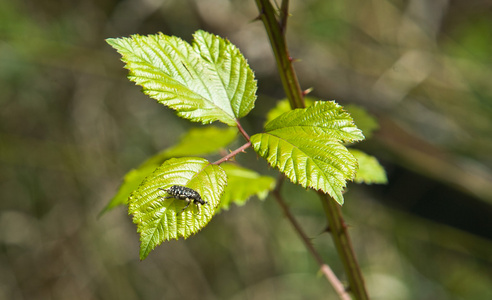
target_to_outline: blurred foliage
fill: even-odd
[[[272,200],[252,201],[219,214],[199,235],[162,246],[143,262],[138,261],[138,236],[125,210],[116,209],[97,220],[98,214],[117,189],[123,175],[150,156],[175,143],[190,125],[148,98],[128,80],[117,54],[104,42],[104,38],[161,32],[186,39],[199,28],[229,38],[245,55],[258,78],[259,96],[255,108],[243,124],[250,134],[260,131],[267,111],[283,96],[262,24],[252,21],[257,13],[253,1],[198,0],[192,1],[62,1],[4,0],[0,2],[0,199],[0,299],[326,299],[334,296],[331,287],[316,274],[317,267]],[[362,149],[378,158],[388,169],[388,187],[349,185],[343,210],[370,293],[374,299],[491,299],[491,293],[492,143],[491,4],[486,1],[354,1],[292,1],[287,33],[292,56],[301,60],[296,66],[303,88],[313,87],[314,98],[361,105],[378,117],[380,128]],[[343,272],[328,235],[321,234],[326,226],[316,194],[286,183],[283,192],[297,218],[337,275]],[[249,152],[237,161],[266,175],[276,174]]]
[[[385,171],[376,158],[365,153],[359,150],[349,148],[350,153],[357,159],[359,166],[354,182],[358,183],[375,184],[387,184],[387,179]]]
[[[265,200],[271,190],[272,191],[275,187],[275,178],[268,176],[263,176],[256,172],[233,163],[222,163],[221,166],[225,171],[227,175],[227,185],[221,198],[220,207],[221,210],[228,210],[232,204],[243,206],[252,196],[256,196],[259,200]]]

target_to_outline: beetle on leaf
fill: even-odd
[[[197,204],[204,205],[209,203],[203,200],[198,192],[190,188],[183,186],[178,185],[174,185],[167,189],[159,188],[159,189],[164,191],[171,196],[163,197],[161,198],[168,199],[173,198],[183,200],[187,202],[186,206],[177,213],[179,214],[185,210],[192,202],[197,205],[198,212],[200,212],[199,205]]]

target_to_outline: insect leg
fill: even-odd
[[[191,201],[188,201],[187,205],[181,210],[177,213],[179,214],[185,210],[191,203]]]

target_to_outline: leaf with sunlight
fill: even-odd
[[[196,122],[209,123],[216,121],[220,121],[230,126],[236,126],[236,120],[246,115],[254,106],[257,86],[253,73],[244,57],[232,43],[215,35],[200,30],[194,33],[194,40],[191,45],[177,37],[160,34],[146,36],[136,35],[126,38],[107,39],[106,41],[122,55],[122,61],[126,63],[126,67],[129,71],[129,78],[138,85],[142,86],[145,94],[176,111],[179,116]]]
[[[162,151],[146,160],[143,164],[127,173],[115,196],[110,201],[100,214],[100,216],[114,208],[120,205],[126,204],[128,198],[133,191],[142,183],[143,179],[149,175],[166,160],[173,157],[196,156],[206,155],[217,152],[225,147],[233,141],[237,135],[237,128],[219,128],[215,126],[209,126],[205,127],[193,128],[181,137],[179,142],[175,145]]]
[[[256,196],[261,200],[265,199],[270,191],[272,191],[275,185],[275,179],[269,176],[263,176],[253,170],[238,166],[238,165],[230,163],[223,163],[221,166],[227,174],[228,182],[227,186],[221,199],[220,209],[228,209],[231,203],[234,203],[239,206],[244,205],[249,198]]]
[[[133,221],[137,226],[141,241],[140,252],[141,261],[158,245],[165,241],[182,237],[187,238],[202,229],[211,220],[219,205],[221,196],[227,183],[226,175],[223,169],[219,166],[211,164],[203,158],[186,157],[169,159],[144,180],[137,190],[132,193],[129,199],[129,214],[133,214]],[[164,190],[174,185],[185,186],[194,190],[200,194],[202,199],[209,203],[204,205],[191,203],[184,211],[187,201],[173,198],[165,199],[170,195]]]
[[[282,114],[265,125],[265,133],[253,135],[251,141],[256,152],[267,160],[271,166],[276,167],[292,181],[306,187],[310,187],[327,193],[336,200],[339,204],[343,204],[342,190],[346,187],[346,181],[354,179],[357,168],[357,160],[342,143],[359,141],[364,139],[362,132],[357,128],[349,114],[340,106],[333,101],[326,102],[318,101],[308,108],[302,109],[296,109]]]
[[[379,125],[375,117],[369,114],[366,109],[358,105],[352,104],[344,105],[343,109],[349,113],[357,127],[362,131],[364,135],[366,140],[372,137],[373,132],[379,129]],[[269,122],[282,114],[291,110],[290,102],[286,99],[281,99],[283,100],[278,101],[275,107],[272,108],[267,114],[266,120],[265,124]],[[306,96],[304,99],[305,105],[307,107],[311,106],[316,102],[314,98]]]
[[[288,112],[292,110],[289,100],[285,97],[284,99],[277,101],[276,106],[269,110],[266,117],[265,125],[282,114]],[[304,99],[305,106],[308,107],[314,104],[316,99],[306,96]]]

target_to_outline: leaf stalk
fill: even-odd
[[[241,152],[245,152],[244,150],[248,148],[252,145],[250,141],[249,141],[243,145],[235,150],[229,153],[229,154],[214,162],[212,164],[216,165],[220,165],[222,163],[227,161],[231,159]]]
[[[250,141],[250,137],[247,133],[243,128],[239,121],[237,119],[236,121],[237,127],[240,132],[247,141]]]

